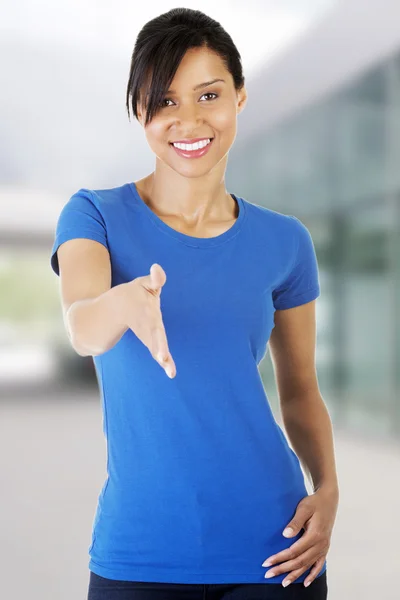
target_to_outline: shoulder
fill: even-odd
[[[305,226],[295,217],[272,209],[249,201],[242,198],[245,204],[253,229],[261,232],[265,237],[265,235],[281,243],[286,243],[289,238],[297,239],[300,229]]]
[[[100,210],[101,204],[101,198],[96,194],[94,190],[87,188],[82,187],[76,191],[71,194],[69,198],[65,203],[63,207],[63,212],[74,210],[83,212],[90,211],[94,209]]]
[[[111,188],[95,189],[83,187],[79,189],[72,194],[64,205],[64,212],[71,210],[76,210],[80,212],[93,214],[98,213],[104,217],[106,216],[110,207],[114,208],[119,201],[124,198],[124,194],[126,194],[126,186],[119,186]]]
[[[92,196],[94,200],[99,206],[103,206],[105,209],[109,205],[115,205],[118,201],[122,201],[127,197],[129,197],[130,188],[130,184],[124,184],[119,186],[107,188],[98,189],[94,189],[90,190]]]
[[[292,216],[274,210],[265,206],[254,203],[244,198],[242,199],[246,206],[246,208],[252,216],[260,219],[264,222],[268,221],[275,225],[280,225],[284,226],[291,220]]]

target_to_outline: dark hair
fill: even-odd
[[[126,107],[130,121],[129,104],[129,99],[131,95],[131,105],[134,116],[138,119],[137,106],[141,99],[141,90],[144,89],[143,98],[147,99],[145,103],[146,111],[145,126],[152,120],[153,116],[157,113],[183,57],[189,48],[205,47],[217,53],[221,58],[233,78],[235,89],[239,90],[243,87],[245,80],[242,71],[241,57],[231,37],[218,22],[200,11],[186,8],[173,8],[146,23],[137,36],[131,60],[129,78],[126,94]]]

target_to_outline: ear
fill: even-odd
[[[142,99],[141,96],[138,97],[136,108],[137,114],[137,118],[140,124],[144,127],[145,117],[146,113],[142,103]]]
[[[248,95],[245,86],[244,86],[239,90],[238,95],[237,114],[239,114],[244,108],[247,102]]]
[[[138,103],[137,110],[137,118],[140,124],[143,128],[144,121],[144,118],[142,110],[139,104]]]

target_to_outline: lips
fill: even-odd
[[[197,142],[204,141],[211,139],[211,140],[214,139],[210,136],[206,136],[208,137],[196,138],[195,138],[184,140],[174,140],[173,143],[180,143],[184,144],[185,143],[189,144],[193,144]]]
[[[196,150],[183,150],[178,148],[173,145],[173,143],[170,143],[170,145],[176,153],[180,156],[184,158],[198,158],[204,156],[209,150],[213,143],[214,138],[204,138],[212,140],[204,147]]]

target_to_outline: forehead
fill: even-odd
[[[191,48],[185,53],[170,85],[170,89],[176,91],[180,88],[184,89],[189,88],[191,91],[197,84],[219,78],[227,80],[227,70],[222,59],[217,53],[205,48]]]

